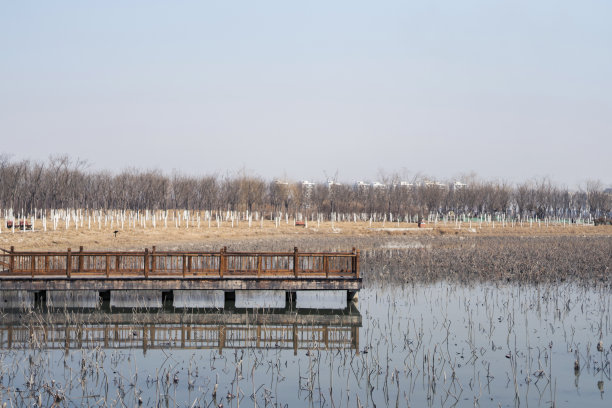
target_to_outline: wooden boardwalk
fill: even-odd
[[[170,290],[209,289],[232,290],[240,289],[317,290],[333,289],[355,291],[360,290],[361,282],[359,271],[359,251],[354,248],[349,252],[300,252],[295,247],[293,252],[233,252],[223,248],[218,252],[174,251],[157,251],[155,247],[141,251],[87,251],[81,246],[78,251],[68,250],[61,252],[19,251],[12,247],[0,253],[0,290],[126,290],[149,289]]]

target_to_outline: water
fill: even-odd
[[[176,406],[187,407],[290,406],[334,407],[427,406],[610,406],[612,325],[610,319],[610,289],[567,284],[524,286],[513,284],[476,284],[469,287],[445,282],[401,287],[370,282],[360,293],[358,307],[332,311],[297,310],[292,307],[257,311],[227,308],[223,311],[189,312],[166,309],[152,313],[124,313],[67,311],[19,316],[4,313],[0,330],[0,396],[15,406],[52,405],[54,398],[66,406],[108,405],[115,406]]]

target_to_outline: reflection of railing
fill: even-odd
[[[172,323],[172,315],[162,323],[135,324],[131,323],[111,323],[115,319],[109,314],[103,323],[69,323],[59,324],[50,319],[47,323],[23,322],[9,319],[6,324],[0,325],[0,349],[23,348],[76,349],[107,348],[118,349],[141,348],[145,351],[151,349],[217,349],[221,352],[223,348],[266,348],[293,349],[294,353],[299,349],[325,348],[330,349],[355,349],[358,353],[359,343],[359,328],[361,324],[361,315],[314,315],[298,316],[294,315],[250,316],[232,314],[211,316],[200,315],[202,321],[228,320],[233,322],[243,320],[246,324],[205,323]],[[181,321],[184,316],[176,315]]]
[[[12,246],[10,251],[0,254],[0,277],[47,277],[52,278],[93,277],[122,278],[136,277],[143,278],[156,277],[187,278],[208,277],[225,278],[258,277],[337,278],[342,277],[359,278],[359,251],[353,248],[352,252],[330,252],[324,253],[300,252],[295,247],[293,252],[282,253],[266,252],[230,252],[224,247],[218,252],[156,251],[155,246],[151,251],[147,248],[142,252],[106,252],[84,251],[82,246],[76,253],[69,249],[65,252],[16,252]]]
[[[0,348],[15,348],[44,347],[51,349],[87,349],[99,347],[117,349],[141,348],[145,350],[154,349],[187,349],[266,348],[293,349],[295,353],[299,349],[325,348],[336,349],[358,349],[358,327],[302,326],[268,326],[264,325],[244,326],[208,325],[204,326],[190,325],[144,325],[140,326],[126,325],[105,325],[101,326],[29,327],[0,326]]]

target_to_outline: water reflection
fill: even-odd
[[[38,348],[75,350],[100,348],[107,349],[141,349],[145,352],[152,349],[218,349],[221,354],[224,349],[262,348],[292,349],[295,355],[301,349],[359,349],[359,329],[362,323],[362,317],[355,305],[351,304],[346,309],[332,313],[328,311],[283,309],[246,311],[235,309],[230,305],[226,310],[196,311],[186,312],[168,307],[154,313],[141,312],[111,311],[107,304],[103,304],[101,309],[93,312],[48,309],[41,313],[11,313],[4,315],[0,328],[0,349]]]
[[[0,399],[16,406],[50,406],[57,400],[72,405],[219,407],[258,406],[364,407],[397,406],[467,407],[480,406],[571,406],[610,407],[612,349],[612,288],[607,285],[580,285],[568,282],[534,285],[497,282],[467,285],[445,282],[399,286],[374,281],[359,293],[359,313],[354,306],[338,311],[295,310],[295,301],[286,309],[244,310],[227,301],[223,310],[183,311],[171,307],[146,313],[141,311],[100,309],[87,313],[75,309],[0,314]]]

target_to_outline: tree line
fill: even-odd
[[[66,156],[51,157],[48,161],[12,160],[10,156],[2,155],[0,159],[0,208],[10,208],[30,214],[36,209],[73,208],[151,210],[183,209],[192,210],[260,212],[264,214],[281,213],[311,215],[354,214],[361,219],[387,217],[426,216],[431,214],[477,216],[485,214],[503,214],[509,217],[552,217],[573,218],[610,216],[612,209],[612,196],[599,181],[591,181],[575,191],[557,185],[546,179],[534,180],[516,184],[470,178],[465,185],[446,184],[415,176],[408,183],[397,174],[383,176],[379,185],[363,185],[330,181],[308,185],[298,182],[270,180],[242,171],[227,175],[212,174],[201,176],[186,175],[178,173],[166,174],[158,170],[127,169],[117,173],[89,170],[86,162]]]

